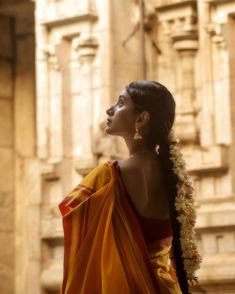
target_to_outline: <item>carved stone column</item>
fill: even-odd
[[[62,87],[61,80],[60,63],[58,59],[57,49],[58,45],[55,44],[51,44],[45,48],[45,53],[47,57],[48,69],[48,93],[49,91],[48,99],[48,103],[49,107],[48,112],[48,130],[49,134],[48,147],[48,154],[51,161],[56,162],[60,161],[62,157],[62,124],[61,126],[62,118],[62,104],[61,95]]]
[[[206,31],[211,39],[211,43],[213,52],[212,59],[213,65],[214,103],[214,113],[215,137],[214,139],[216,144],[223,144],[227,145],[231,144],[232,140],[231,120],[230,101],[230,76],[233,76],[230,74],[229,61],[229,50],[228,46],[229,42],[228,29],[228,23],[211,22],[206,27]]]
[[[198,139],[199,131],[196,124],[196,117],[197,113],[195,97],[195,78],[194,73],[195,57],[196,51],[198,47],[197,38],[196,32],[192,33],[192,32],[185,33],[183,30],[176,35],[177,36],[172,36],[173,46],[178,51],[179,55],[179,62],[181,74],[181,81],[180,90],[181,94],[180,99],[178,106],[177,118],[176,123],[176,132],[180,137],[183,142],[193,144],[198,143]]]
[[[184,3],[177,3],[173,5],[167,5],[158,7],[159,17],[163,24],[166,33],[173,43],[173,47],[178,53],[178,63],[180,76],[178,78],[178,89],[180,93],[180,97],[178,97],[177,106],[176,133],[184,143],[190,144],[194,144],[198,143],[198,136],[199,131],[196,124],[196,118],[197,112],[195,100],[195,76],[194,78],[195,57],[198,47],[197,19],[195,1],[188,1]]]
[[[98,46],[97,40],[92,35],[86,35],[74,39],[72,45],[74,52],[74,56],[75,60],[72,62],[78,63],[79,69],[78,71],[73,65],[71,74],[72,82],[71,86],[73,95],[73,100],[75,106],[73,110],[74,112],[73,116],[76,121],[76,128],[74,128],[74,138],[76,138],[76,142],[74,142],[74,152],[77,159],[77,169],[79,173],[83,174],[83,169],[92,168],[94,165],[94,159],[92,151],[92,136],[93,112],[93,64]],[[78,109],[80,116],[77,115]]]
[[[83,33],[92,32],[98,17],[94,1],[86,0],[82,1],[72,0],[62,1],[36,1],[37,59],[37,97],[38,105],[37,109],[38,151],[41,161],[41,176],[40,183],[42,199],[40,216],[41,232],[41,255],[40,264],[41,274],[40,278],[41,286],[36,290],[46,293],[58,293],[62,278],[63,266],[63,235],[61,223],[61,216],[58,210],[58,204],[67,193],[80,182],[81,176],[76,171],[76,161],[85,166],[85,160],[92,159],[92,153],[88,151],[90,137],[89,130],[91,115],[89,110],[91,106],[91,91],[86,91],[91,83],[88,77],[93,72],[89,68],[93,65],[88,53],[81,53],[93,47],[88,44],[78,44],[85,37]],[[81,56],[87,56],[83,61]],[[87,78],[83,77],[87,72]]]
[[[0,287],[0,292],[5,293],[26,294],[31,293],[40,294],[40,261],[41,257],[40,246],[40,215],[41,195],[40,172],[40,163],[37,157],[36,151],[37,139],[36,128],[35,77],[35,48],[34,25],[34,7],[33,3],[27,3],[22,1],[20,6],[10,7],[11,3],[7,3],[8,9],[12,8],[11,13],[15,14],[14,20],[15,28],[12,32],[11,39],[14,40],[14,57],[15,65],[12,77],[14,78],[14,109],[13,113],[14,131],[14,167],[11,172],[14,183],[14,200],[12,200],[8,194],[7,203],[13,202],[15,206],[7,209],[7,216],[14,212],[14,233],[11,241],[7,238],[2,242],[3,246],[1,252],[4,252],[5,256],[8,260],[8,265],[12,264],[8,251],[14,243],[15,245],[15,252],[11,254],[14,258],[15,269],[13,271],[8,266],[8,270],[14,278],[13,282],[5,276],[6,288]],[[10,158],[7,156],[0,160],[3,167],[8,168],[5,162]],[[8,172],[6,168],[5,174],[1,179],[10,182],[11,178],[7,176]],[[4,139],[3,133],[0,140]],[[7,183],[1,186],[2,189]],[[5,202],[2,200],[1,206]],[[1,259],[1,269],[3,263]],[[6,243],[6,249],[3,247]],[[3,41],[0,46],[4,45]],[[5,227],[9,230],[8,226]]]
[[[48,131],[49,119],[49,110],[48,112],[49,107],[48,94],[49,96],[48,89],[48,60],[47,45],[46,47],[47,41],[47,30],[43,27],[36,24],[36,41],[38,45],[36,47],[36,92],[37,96],[36,101],[36,107],[37,115],[36,113],[37,125],[37,154],[40,159],[44,159],[48,158],[49,154],[48,145],[49,135]]]

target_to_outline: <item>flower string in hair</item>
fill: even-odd
[[[169,137],[170,141],[170,159],[173,164],[173,173],[178,177],[177,186],[177,192],[175,200],[175,207],[178,220],[181,226],[180,233],[180,241],[182,252],[182,256],[184,265],[184,269],[186,273],[188,282],[192,286],[198,283],[198,279],[195,274],[196,270],[199,269],[202,260],[197,248],[195,232],[196,214],[194,202],[194,189],[190,178],[187,173],[184,159],[180,150],[179,141],[175,139],[173,130],[171,132]]]

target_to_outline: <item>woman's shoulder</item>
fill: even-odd
[[[99,164],[92,169],[86,176],[86,178],[90,178],[94,177],[94,178],[103,176],[107,176],[110,172],[110,167],[111,163],[110,161],[106,161],[106,162]]]
[[[83,179],[81,183],[82,184],[86,185],[87,184],[91,184],[96,188],[100,187],[100,186],[104,185],[109,182],[112,176],[112,170],[111,172],[113,162],[112,161],[109,161],[99,164],[88,173]]]
[[[118,165],[123,173],[130,174],[136,173],[141,175],[146,172],[148,173],[148,176],[154,175],[155,181],[155,183],[157,179],[162,181],[163,171],[159,158],[156,158],[144,160],[134,160],[130,158],[126,158],[128,159],[118,160]]]

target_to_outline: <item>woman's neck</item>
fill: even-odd
[[[133,140],[133,138],[124,138],[126,144],[129,151],[129,155],[130,157],[142,155],[155,154],[156,154],[156,152],[155,148],[151,147],[150,147],[142,140]]]
[[[140,156],[150,156],[155,155],[158,153],[153,149],[140,149],[130,152],[129,153],[129,157]]]

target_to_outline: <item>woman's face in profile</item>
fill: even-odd
[[[107,116],[108,114],[106,129],[105,128],[106,134],[123,136],[130,135],[134,134],[135,130],[135,124],[136,116],[137,116],[134,109],[134,105],[126,90],[123,90],[120,94],[116,103],[108,109],[106,111]]]

